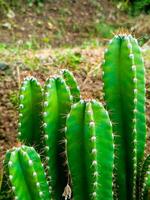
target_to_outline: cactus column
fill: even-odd
[[[73,98],[73,103],[75,103],[79,101],[80,99],[80,90],[78,85],[77,84],[76,80],[73,75],[69,70],[65,69],[63,70],[61,70],[61,74],[66,83],[70,90],[71,94]]]
[[[116,189],[115,194],[115,199],[127,200],[136,199],[137,188],[136,186],[138,182],[136,178],[140,173],[138,166],[142,164],[144,156],[144,147],[146,135],[145,114],[145,91],[144,68],[143,61],[140,50],[136,40],[130,35],[124,34],[119,34],[114,37],[110,42],[109,46],[105,53],[103,65],[102,64],[103,70],[104,91],[106,106],[110,114],[111,119],[113,124],[113,128],[115,139],[115,167],[114,172]]]
[[[51,198],[43,167],[41,163],[39,155],[36,152],[33,148],[34,147],[20,146],[22,147],[15,148],[7,152],[4,164],[6,172],[9,178],[14,195],[16,200],[50,200]]]
[[[66,161],[64,153],[65,149],[65,142],[64,144],[65,138],[65,127],[67,114],[71,111],[70,110],[73,98],[70,92],[70,90],[65,81],[62,77],[54,77],[52,78],[51,78],[46,81],[45,90],[44,113],[43,112],[44,120],[45,140],[46,146],[45,148],[46,152],[47,168],[48,172],[48,176],[50,183],[51,188],[52,186],[52,197],[57,200],[61,200],[64,189],[67,184],[68,178],[67,166],[64,166]]]
[[[67,122],[66,136],[67,140],[66,147],[67,145],[67,156],[71,177],[73,192],[73,199],[76,200],[100,200],[113,200],[112,185],[113,157],[113,140],[112,129],[108,114],[104,109],[101,104],[94,100],[90,101],[85,101],[81,100],[81,101],[73,105],[70,114],[68,115]]]
[[[34,145],[39,152],[42,146],[41,142],[42,136],[42,92],[41,87],[38,81],[33,77],[27,77],[24,81],[21,88],[20,89],[20,96],[19,115],[19,129],[18,136],[21,142],[22,142],[27,145]]]

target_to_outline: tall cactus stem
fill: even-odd
[[[51,188],[52,186],[52,197],[57,200],[61,199],[64,189],[67,184],[68,178],[68,171],[67,166],[64,166],[65,158],[65,156],[62,156],[62,152],[64,152],[65,147],[65,143],[62,143],[65,137],[65,133],[66,119],[67,115],[70,111],[71,106],[72,102],[72,96],[69,88],[62,77],[57,76],[49,79],[46,81],[45,90],[44,110],[43,114],[44,122],[43,124],[45,132],[45,140],[46,148],[45,146],[47,163],[48,167],[47,170],[49,175],[48,175],[51,180],[50,183]]]
[[[91,199],[95,200],[99,199],[103,200],[104,199],[113,199],[112,188],[112,180],[113,158],[113,142],[112,129],[107,112],[104,109],[101,104],[94,100],[88,101],[81,100],[72,106],[70,114],[67,120],[67,129],[66,133],[67,143],[67,150],[68,162],[71,175],[73,191],[73,198],[76,200]]]
[[[18,137],[24,144],[29,145],[34,145],[37,150],[41,149],[42,145],[41,146],[42,132],[42,92],[41,87],[38,81],[33,77],[26,77],[24,81],[20,90],[20,96],[19,115],[19,122],[18,124],[19,128]]]
[[[108,49],[105,53],[104,59],[105,59],[102,65],[103,69],[104,90],[105,96],[106,106],[110,114],[110,118],[113,123],[113,130],[115,137],[115,168],[114,172],[115,176],[116,191],[116,198],[123,199],[136,199],[137,181],[136,179],[138,171],[138,165],[139,159],[142,159],[144,152],[143,146],[145,138],[145,128],[142,134],[142,128],[139,134],[139,127],[145,127],[144,110],[144,103],[143,99],[140,101],[144,94],[141,85],[144,84],[143,65],[139,65],[139,59],[141,62],[141,56],[140,58],[135,50],[135,47],[139,49],[136,42],[136,47],[135,46],[134,38],[130,35],[124,34],[116,35],[110,43]],[[141,77],[139,77],[140,72],[142,72]],[[140,140],[142,137],[142,143]],[[138,136],[141,134],[142,136]]]

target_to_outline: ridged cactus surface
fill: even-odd
[[[78,200],[150,200],[150,155],[146,155],[145,149],[146,139],[145,86],[145,79],[144,64],[140,48],[136,39],[129,34],[119,32],[110,42],[108,48],[105,52],[104,61],[102,65],[103,73],[103,82],[104,96],[106,103],[106,110],[97,100],[80,100],[80,91],[76,81],[72,73],[67,70],[61,70],[58,77],[57,75],[47,79],[43,90],[35,77],[29,77],[25,79],[20,90],[19,123],[19,144],[11,150],[7,151],[4,162],[4,174],[2,184],[2,198],[8,199],[25,200],[58,200],[63,199],[67,200],[71,199]],[[38,152],[41,154],[43,165],[41,162]]]
[[[69,88],[65,82],[64,78],[57,76],[59,77],[54,77],[47,80],[45,85],[44,110],[43,116],[44,118],[45,143],[46,144],[45,151],[46,149],[46,154],[47,170],[51,187],[52,187],[52,195],[54,199],[59,200],[61,199],[64,189],[67,184],[68,175],[67,170],[67,166],[65,166],[65,158],[63,154],[65,150],[65,146],[64,142],[65,138],[65,133],[66,119],[67,115],[70,111],[71,106],[73,98],[72,96]]]
[[[11,184],[12,190],[14,194],[14,198],[17,200],[50,200],[51,198],[43,167],[39,156],[36,152],[33,147],[22,146],[13,149],[7,152],[4,164],[6,172],[9,178]]]
[[[94,100],[88,101],[81,100],[81,101],[73,105],[70,113],[67,118],[66,141],[67,152],[67,156],[71,178],[73,191],[73,200],[97,200],[99,199],[104,200],[113,200],[112,189],[112,184],[113,158],[114,154],[113,149],[113,142],[112,127],[107,113],[101,104]]]
[[[137,199],[138,189],[138,184],[137,175],[140,175],[140,167],[143,161],[146,136],[145,113],[145,88],[144,69],[144,65],[142,57],[140,48],[137,43],[137,40],[130,35],[124,34],[119,34],[114,37],[110,42],[108,48],[105,53],[103,65],[102,64],[103,70],[104,92],[106,104],[106,108],[108,109],[113,126],[115,149],[115,166],[114,170],[115,182],[115,198],[123,200],[128,199]]]
[[[42,130],[42,92],[41,87],[38,81],[33,77],[27,77],[23,82],[20,91],[20,97],[19,116],[19,130],[18,137],[24,144],[29,145],[33,145],[37,148],[35,149],[39,149],[41,148]]]
[[[70,90],[71,94],[73,98],[73,103],[75,103],[79,101],[80,99],[80,90],[78,85],[77,84],[76,80],[73,75],[69,70],[65,69],[61,71],[61,74],[66,83]]]
[[[140,190],[139,192],[140,196],[140,200],[146,200],[150,199],[150,155],[148,156],[147,156],[144,162],[142,169],[140,181]]]

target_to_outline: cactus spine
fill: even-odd
[[[105,53],[105,59],[102,66],[103,68],[103,73],[104,89],[106,105],[107,108],[110,113],[110,117],[113,123],[113,129],[115,136],[115,170],[114,170],[116,190],[115,197],[117,199],[126,200],[137,199],[138,189],[138,182],[137,175],[140,175],[140,167],[143,161],[146,135],[145,112],[145,90],[144,67],[143,61],[140,50],[136,40],[130,35],[123,34],[119,34],[114,37],[111,41],[107,50]]]
[[[19,116],[19,131],[18,135],[19,139],[27,145],[34,145],[38,151],[41,147],[42,131],[42,92],[41,87],[38,81],[33,77],[27,77],[24,81],[20,90],[20,97]]]
[[[67,127],[66,131],[67,145],[67,156],[71,177],[73,189],[73,198],[76,200],[81,200],[85,199],[87,200],[91,199],[98,200],[98,199],[105,200],[103,199],[111,200],[113,199],[112,190],[112,182],[113,160],[113,140],[112,129],[108,114],[104,109],[101,104],[94,100],[90,101],[85,101],[81,100],[81,101],[73,105],[70,113],[67,118]]]
[[[4,164],[8,176],[11,183],[12,189],[16,200],[30,200],[34,199],[35,200],[50,200],[51,197],[49,191],[48,185],[46,179],[46,178],[43,167],[41,163],[39,155],[36,152],[33,147],[21,146],[22,147],[15,148],[7,152]]]

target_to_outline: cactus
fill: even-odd
[[[147,156],[144,162],[142,169],[140,180],[140,199],[143,200],[149,200],[150,198],[150,155],[148,156]]]
[[[24,144],[29,145],[34,145],[37,150],[40,150],[42,147],[41,141],[42,137],[42,92],[41,87],[38,81],[33,77],[27,77],[24,81],[20,90],[20,97],[19,116],[19,128],[18,137]]]
[[[38,150],[42,148],[41,140],[43,136],[42,121],[42,106],[43,100],[42,89],[39,82],[33,77],[28,77],[23,81],[22,86],[20,89],[20,95],[19,116],[19,128],[18,136],[19,140],[23,142],[27,145],[36,146],[34,147]],[[80,91],[76,81],[72,73],[67,70],[61,70],[61,73],[62,77],[66,83],[71,93],[73,100],[73,102],[77,102],[80,98]]]
[[[67,118],[66,140],[67,152],[67,161],[68,161],[71,178],[73,189],[73,200],[86,200],[90,199],[99,200],[97,199],[106,200],[113,200],[112,189],[112,182],[113,160],[113,140],[112,129],[108,114],[104,109],[102,105],[95,100],[89,101],[85,101],[81,100],[81,101],[73,105],[70,113]]]
[[[51,194],[50,194],[43,167],[41,163],[39,155],[36,152],[33,147],[23,146],[15,148],[14,148],[6,153],[5,161],[4,162],[5,170],[10,181],[12,190],[14,195],[15,199],[22,200],[32,200],[30,199],[39,200],[50,200],[51,198]]]
[[[145,153],[146,135],[145,102],[145,89],[144,64],[140,49],[135,38],[128,34],[120,33],[111,40],[108,48],[105,53],[105,59],[102,66],[103,68],[104,92],[107,112],[100,103],[95,100],[80,100],[80,92],[76,82],[72,74],[67,70],[62,70],[60,75],[47,79],[44,89],[42,90],[40,85],[34,77],[26,78],[22,85],[20,93],[19,134],[19,139],[27,145],[35,146],[38,152],[42,153],[42,165],[38,155],[33,147],[23,146],[14,148],[6,153],[4,164],[5,175],[9,178],[12,190],[7,193],[9,197],[13,193],[16,199],[27,200],[34,199],[41,200],[52,199],[59,200],[65,197],[65,200],[73,198],[75,200],[150,200],[150,154],[146,157]],[[2,189],[8,186],[2,184]],[[44,163],[46,174],[43,168]],[[73,195],[71,194],[73,189]]]
[[[104,95],[106,103],[106,107],[109,112],[110,116],[113,126],[115,149],[114,173],[115,179],[114,183],[115,187],[115,194],[114,198],[123,200],[127,199],[130,200],[139,198],[139,182],[144,156],[144,152],[146,140],[145,107],[145,89],[144,66],[143,60],[140,48],[137,43],[137,40],[130,35],[120,33],[111,40],[108,48],[105,52],[104,61],[102,67],[103,67]]]
[[[61,70],[61,74],[66,83],[70,90],[71,94],[73,98],[73,103],[75,103],[79,101],[80,99],[80,91],[79,86],[78,86],[76,81],[74,77],[70,71],[65,69],[63,70]]]
[[[57,200],[61,199],[62,194],[64,189],[67,184],[67,168],[68,167],[64,166],[65,161],[65,157],[61,154],[64,152],[65,144],[64,146],[65,133],[64,135],[66,121],[66,117],[70,110],[73,98],[71,95],[69,87],[66,84],[63,78],[61,77],[55,77],[48,79],[46,82],[45,88],[44,107],[43,118],[44,122],[45,142],[46,146],[45,148],[46,152],[47,168],[49,178],[51,187],[52,187],[52,197]]]
[[[71,107],[72,102],[77,102],[80,98],[80,91],[76,81],[72,73],[67,70],[63,70],[60,72],[61,76],[59,77],[54,77],[47,80],[45,88],[45,95],[42,94],[42,90],[40,85],[34,77],[27,77],[24,81],[21,88],[20,93],[20,107],[19,134],[19,139],[27,145],[35,146],[36,150],[41,153],[42,151],[42,159],[44,155],[43,152],[44,143],[43,145],[43,131],[45,131],[45,137],[54,138],[51,140],[46,140],[45,143],[47,166],[48,172],[48,176],[51,180],[52,191],[56,191],[53,193],[56,197],[56,199],[60,199],[63,192],[64,188],[67,183],[67,166],[63,167],[65,157],[60,156],[64,150],[64,145],[60,144],[64,139],[64,132],[66,117]],[[54,168],[54,173],[51,174],[49,171]],[[53,162],[48,160],[52,157]],[[50,88],[50,84],[52,84],[52,88]],[[43,117],[41,116],[43,112]]]

